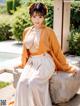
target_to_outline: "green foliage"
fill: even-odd
[[[31,22],[29,17],[28,10],[26,6],[23,7],[18,9],[17,12],[14,13],[13,21],[12,26],[12,31],[15,39],[19,41],[22,40],[22,33],[25,28],[31,25]]]
[[[79,29],[80,27],[80,2],[73,2],[71,6],[71,16],[70,20],[71,24],[69,25],[71,25],[71,29]]]
[[[5,87],[11,84],[8,82],[2,82],[1,80],[0,85],[0,89]]]
[[[80,2],[79,1],[75,2],[75,0],[71,5],[71,11],[70,24],[71,22],[70,26],[71,30],[71,34],[69,38],[69,53],[75,55],[79,55],[80,57]]]
[[[9,14],[13,14],[14,12],[15,10],[16,12],[17,7],[21,5],[20,2],[20,0],[6,0],[7,8],[7,10]]]
[[[10,39],[12,35],[10,21],[10,17],[6,15],[2,15],[0,18],[0,41],[5,40],[6,40]],[[4,17],[4,18],[3,19],[3,17]]]
[[[69,37],[69,53],[71,54],[80,56],[80,30],[77,31],[73,30],[72,32],[71,30],[71,35]]]
[[[8,0],[6,1],[7,5],[7,10],[9,14],[12,14],[13,6],[13,0]]]
[[[43,2],[44,4],[51,5],[52,7],[53,3],[53,0],[38,0],[36,1]]]
[[[22,5],[27,4],[30,2],[31,4],[31,0],[21,0],[21,4],[24,4]],[[36,0],[32,1],[34,2]]]
[[[53,6],[49,5],[47,5],[48,11],[45,21],[45,24],[50,27],[53,28]]]
[[[7,12],[6,6],[4,5],[5,6],[0,5],[0,14],[6,14]]]
[[[13,8],[16,12],[16,8],[21,5],[20,0],[13,0]]]

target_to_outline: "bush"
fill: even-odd
[[[75,31],[74,29],[71,33],[71,35],[69,37],[69,53],[73,55],[77,55],[80,56],[80,31]]]
[[[7,10],[5,5],[0,5],[0,14],[4,14],[7,13]]]
[[[28,3],[30,1],[26,0],[21,0],[20,3],[23,4],[23,5]]]
[[[12,27],[12,31],[15,39],[19,41],[22,40],[22,33],[25,28],[30,26],[31,24],[30,17],[29,19],[28,8],[27,10],[26,6],[22,6],[24,7],[18,9],[17,12],[14,13]]]
[[[17,7],[21,5],[20,2],[20,0],[7,0],[6,2],[7,6],[7,10],[9,14],[13,14],[14,12],[15,10],[16,12]]]
[[[70,23],[71,23],[70,26],[71,24],[71,29],[79,29],[80,27],[80,2],[73,2],[71,5],[71,14]]]
[[[10,21],[10,17],[5,15],[1,15],[3,16],[0,16],[0,41],[5,40],[6,40],[10,39],[12,35]],[[4,17],[4,18],[3,19],[3,17]]]
[[[13,8],[16,12],[16,8],[21,5],[20,1],[21,3],[21,0],[13,0]]]
[[[12,14],[13,8],[13,0],[7,0],[7,12],[10,14]]]
[[[50,27],[53,28],[53,6],[49,5],[47,5],[48,11],[45,21],[45,24]]]

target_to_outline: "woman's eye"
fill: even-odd
[[[36,18],[36,16],[33,16],[33,18]]]
[[[42,16],[39,16],[39,18],[42,18]]]
[[[37,16],[33,16],[33,18],[37,18]],[[38,18],[42,18],[42,16],[38,16]]]

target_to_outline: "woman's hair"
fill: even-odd
[[[45,16],[47,14],[47,10],[46,6],[42,3],[34,3],[30,6],[29,11],[30,16],[32,16],[34,12],[38,13],[42,16]]]

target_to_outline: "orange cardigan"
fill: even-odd
[[[39,50],[38,48],[37,53],[34,54],[40,54],[44,52],[48,52],[52,57],[54,61],[56,66],[56,70],[66,71],[67,72],[71,72],[71,65],[70,67],[66,60],[62,52],[59,44],[54,31],[50,28],[46,26],[43,26],[41,30],[40,41]],[[19,66],[20,68],[24,68],[25,65],[28,59],[28,53],[26,48],[24,44],[23,45],[22,57],[21,62],[22,62]],[[32,26],[27,28],[26,28],[23,33],[23,40],[24,40],[26,33],[32,29],[34,27]]]

